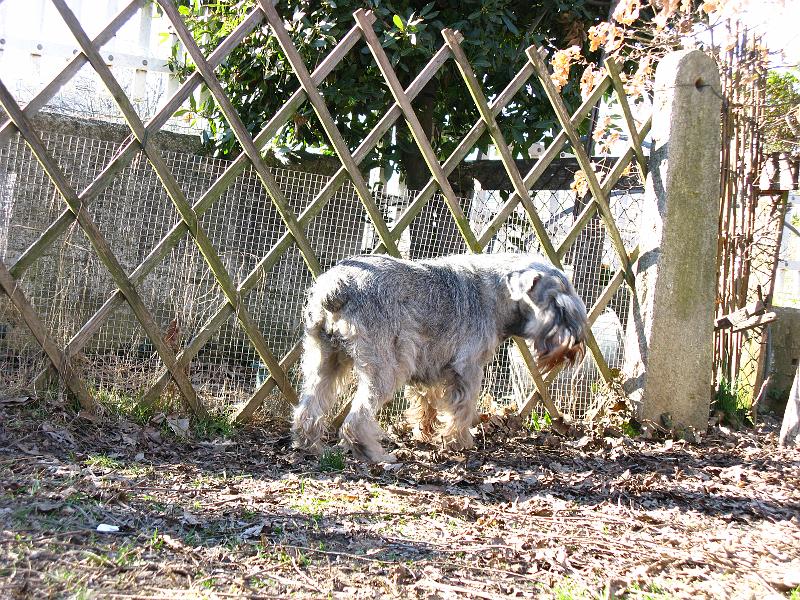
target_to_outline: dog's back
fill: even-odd
[[[460,255],[415,262],[384,256],[364,256],[343,260],[319,278],[310,291],[306,311],[306,331],[326,330],[330,332],[335,321],[345,321],[362,333],[409,336],[413,333],[428,338],[457,335],[466,324],[474,331],[476,324],[485,323],[493,330],[498,296],[493,292],[507,267],[500,267],[497,255],[488,260],[481,255]]]

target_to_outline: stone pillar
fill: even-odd
[[[779,440],[780,446],[789,446],[796,445],[800,446],[800,366],[798,366],[790,393],[782,424]]]
[[[640,226],[640,257],[635,265],[636,293],[632,301],[626,341],[625,388],[639,408],[642,417],[658,422],[663,414],[669,413],[673,425],[706,431],[712,391],[713,335],[717,281],[716,269],[720,163],[720,80],[715,62],[701,51],[693,50],[671,53],[661,61],[656,71],[650,165]]]

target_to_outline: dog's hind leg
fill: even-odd
[[[358,380],[358,385],[349,413],[342,424],[340,431],[340,435],[345,444],[350,447],[355,457],[372,462],[396,462],[394,454],[386,453],[381,445],[380,440],[387,436],[376,420],[377,413],[390,398],[396,388],[394,379],[386,376],[391,369],[382,370],[375,368],[356,365],[355,369]]]
[[[412,427],[412,434],[415,439],[422,442],[431,442],[435,437],[437,422],[437,407],[440,403],[443,392],[441,386],[430,387],[419,385],[408,384],[405,389],[405,396],[409,404],[405,414],[407,419]]]
[[[301,366],[303,378],[303,386],[300,401],[293,414],[293,428],[294,446],[317,453],[322,451],[322,437],[326,426],[325,415],[329,412],[345,386],[352,367],[352,361],[343,351],[332,344],[329,337],[325,333],[317,334],[307,333],[304,342],[304,350]]]
[[[468,449],[474,446],[473,436],[470,431],[477,419],[477,400],[482,386],[483,372],[482,368],[478,366],[467,366],[458,371],[454,371],[452,377],[448,382],[442,403],[442,407],[447,414],[446,423],[442,433],[442,440],[446,446],[452,449]]]

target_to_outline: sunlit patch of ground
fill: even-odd
[[[33,401],[3,403],[0,395],[0,597],[131,598],[411,597],[694,598],[742,598],[789,597],[800,579],[800,451],[776,448],[774,422],[744,432],[713,431],[698,445],[618,439],[568,440],[545,432],[513,431],[479,435],[476,450],[466,453],[445,453],[401,439],[397,469],[362,465],[334,451],[322,460],[293,452],[283,423],[262,423],[234,433],[231,438],[179,439],[165,425],[138,425],[118,417],[97,425],[58,405]],[[119,531],[100,534],[99,524]]]

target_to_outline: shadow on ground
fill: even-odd
[[[640,598],[642,593],[718,597],[746,585],[756,594],[784,592],[792,588],[791,572],[800,573],[800,454],[776,448],[774,423],[744,432],[711,431],[699,445],[623,438],[561,438],[546,432],[516,431],[478,435],[477,450],[448,454],[398,438],[400,465],[362,465],[346,457],[328,462],[293,451],[284,423],[267,421],[242,429],[229,438],[180,440],[166,428],[142,427],[121,419],[101,426],[78,417],[62,406],[34,403],[0,407],[0,565],[0,594],[11,597],[60,596],[82,590],[89,596],[136,592],[139,596],[225,594],[256,597],[309,596],[374,597],[374,590],[387,595],[430,597],[580,596],[610,590]],[[101,523],[119,530],[105,535],[96,530]]]

